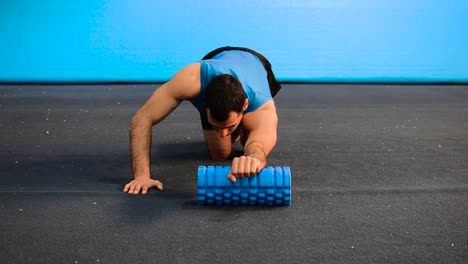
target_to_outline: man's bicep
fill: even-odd
[[[150,120],[153,125],[159,122],[172,112],[182,101],[173,96],[169,91],[170,87],[169,83],[165,83],[160,87],[155,90],[151,96],[145,103],[138,111],[136,115],[138,117]]]
[[[200,90],[198,78],[199,78],[199,64],[191,64],[175,74],[171,80],[155,90],[153,94],[141,108],[139,111],[140,115],[150,119],[153,124],[155,124],[159,122],[172,112],[183,100],[190,100],[199,94]]]

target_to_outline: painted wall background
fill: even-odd
[[[247,46],[269,57],[279,81],[316,82],[468,82],[468,2],[464,0],[321,0],[317,1],[301,0],[236,0],[228,1],[206,0],[195,1],[177,0],[164,1],[152,0],[103,0],[91,1],[67,0],[2,0],[0,4],[0,82],[165,82],[181,67],[198,60],[209,51],[220,46]]]

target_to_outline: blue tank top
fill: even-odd
[[[272,98],[267,77],[267,73],[261,61],[255,56],[248,52],[237,50],[233,50],[229,51],[225,51],[208,60],[202,60],[200,63],[201,67],[200,71],[201,89],[200,94],[192,103],[198,110],[200,112],[206,112],[206,107],[203,98],[206,88],[212,79],[217,76],[223,74],[229,74],[235,77],[240,81],[249,101],[248,107],[244,113],[248,113],[257,109]]]

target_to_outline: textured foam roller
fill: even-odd
[[[199,166],[198,171],[197,190],[199,204],[208,205],[275,205],[277,206],[290,205],[291,201],[291,172],[289,167],[267,167],[263,169],[257,174],[244,178],[238,179],[235,183],[230,181],[227,177],[231,169],[229,166]]]

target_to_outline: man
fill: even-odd
[[[188,65],[175,74],[171,80],[159,87],[147,101],[132,118],[130,132],[132,166],[134,179],[124,187],[124,192],[131,194],[146,194],[150,188],[163,189],[163,185],[160,181],[151,179],[150,168],[150,152],[152,136],[152,127],[169,115],[183,100],[188,100],[199,110],[205,139],[211,158],[215,160],[226,160],[232,152],[232,145],[238,138],[244,146],[244,154],[233,159],[231,169],[228,178],[234,182],[239,178],[247,177],[257,173],[267,165],[267,157],[277,143],[277,126],[278,120],[273,98],[281,87],[276,81],[269,62],[264,56],[252,50],[246,48],[224,47],[215,50],[206,55],[200,62]]]

